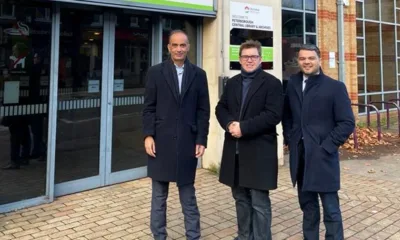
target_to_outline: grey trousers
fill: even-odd
[[[152,180],[152,199],[151,206],[150,227],[155,240],[167,240],[166,221],[167,200],[168,196],[169,182],[163,182]],[[184,222],[186,233],[186,238],[189,240],[196,240],[200,239],[200,214],[198,209],[197,202],[195,194],[195,189],[193,184],[189,184],[178,187],[180,200],[181,205],[184,216]]]
[[[234,239],[243,240],[272,240],[271,231],[271,222],[272,218],[271,209],[271,202],[269,196],[269,191],[258,190],[254,189],[242,188],[244,187],[232,187],[232,193],[235,200],[237,214],[238,232],[238,237]]]

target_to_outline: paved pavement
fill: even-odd
[[[146,178],[58,198],[55,202],[10,213],[0,215],[0,239],[18,239],[22,240],[37,239],[64,239],[85,240],[94,239],[98,240],[111,239],[152,239],[149,231],[150,185],[150,180]],[[393,170],[399,169],[396,157],[392,156],[374,161],[343,161],[342,166],[342,189],[340,193],[346,239],[350,240],[381,239],[400,240],[400,178],[393,178]],[[217,177],[206,170],[199,170],[196,183],[198,200],[201,213],[202,239],[212,240],[223,239],[230,240],[234,238],[236,230],[235,209],[229,188],[218,183]],[[296,190],[291,187],[288,170],[285,166],[280,168],[279,188],[271,193],[273,212],[273,240],[288,239],[292,240],[301,239],[301,213],[298,207]],[[168,203],[168,230],[170,239],[185,239],[184,234],[183,218],[175,185],[171,185],[171,191]],[[324,233],[324,227],[321,223],[321,237]],[[376,173],[367,173],[373,167]]]

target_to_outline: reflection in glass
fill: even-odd
[[[316,0],[305,0],[305,10],[311,11],[315,11],[316,9]]]
[[[357,55],[359,56],[363,56],[364,54],[364,43],[363,39],[357,39]]]
[[[361,104],[365,104],[365,100],[366,96],[359,96],[358,99],[358,103]],[[358,112],[360,113],[364,113],[366,112],[366,108],[362,106],[359,106],[358,108]]]
[[[396,11],[396,19],[398,25],[400,22],[400,11],[398,8]],[[400,5],[396,5],[399,6],[400,6]]]
[[[103,24],[103,15],[99,13],[72,9],[61,9],[61,28],[59,60],[58,110],[57,119],[56,158],[55,182],[59,183],[99,175],[99,169],[100,114],[100,104],[102,72]]]
[[[51,36],[51,5],[34,3],[10,1],[2,1],[3,9],[3,17],[0,23],[0,96],[1,105],[0,118],[0,205],[46,195],[46,180],[47,140],[49,83]]]
[[[363,2],[360,2],[356,1],[356,18],[363,18]]]
[[[197,64],[197,25],[197,18],[185,16],[186,17],[171,16],[167,16],[162,19],[162,28],[163,26],[162,39],[163,39],[162,44],[163,49],[162,52],[162,61],[168,59],[169,53],[167,47],[169,35],[172,30],[181,30],[185,31],[188,36],[190,44],[190,50],[187,56],[191,63]]]
[[[357,20],[356,23],[356,33],[357,37],[362,37],[364,36],[364,32],[363,21],[361,20]]]
[[[297,9],[303,9],[303,0],[282,0],[282,7]]]
[[[364,65],[364,59],[365,61],[364,57],[358,57],[357,60],[357,71],[358,75],[363,75],[365,74]]]
[[[304,43],[303,32],[303,13],[289,11],[283,10],[282,13],[282,53],[283,67],[282,65],[283,71],[283,80],[288,80],[291,75],[298,72],[298,68],[296,54],[300,45]]]
[[[381,21],[386,22],[393,23],[395,22],[394,13],[395,15],[394,1],[392,0],[380,0],[381,2]]]
[[[315,33],[316,31],[316,16],[317,15],[313,14],[306,13],[306,32],[310,32]]]
[[[375,20],[379,20],[379,1],[377,0],[364,0],[365,16],[366,19]]]
[[[395,101],[395,99],[399,99],[398,98],[397,94],[399,93],[390,93],[388,94],[384,94],[384,101]],[[390,105],[387,107],[391,108],[394,108],[394,105]],[[384,107],[386,108],[385,104]]]
[[[384,83],[383,90],[386,91],[391,91],[397,89],[396,81],[397,77],[396,70],[396,51],[395,30],[395,26],[391,25],[383,24],[381,25],[382,31],[382,47],[382,53],[383,69],[382,67]]]
[[[379,45],[380,47],[380,36],[379,38],[380,31],[378,23],[365,22],[365,41],[366,65],[367,87],[367,92],[381,92],[381,77],[380,58],[380,54],[381,56]]]
[[[358,77],[358,93],[364,93],[365,91],[365,86],[364,77]]]
[[[316,38],[316,36],[314,35],[307,35],[306,38],[306,44],[310,44],[317,45]]]
[[[113,127],[112,140],[112,172],[140,167],[147,165],[147,157],[143,149],[143,137],[141,132],[142,126],[141,112],[143,108],[143,100],[145,77],[148,68],[151,62],[151,28],[152,24],[149,16],[121,14],[118,17],[118,23],[116,27],[115,40],[114,89]]]
[[[382,102],[383,101],[382,98],[382,94],[378,94],[374,95],[369,95],[365,96],[367,97],[367,102],[369,103],[374,102],[376,102],[372,104],[375,105],[378,109],[379,110],[383,110],[383,105],[382,103],[378,103],[378,102]]]

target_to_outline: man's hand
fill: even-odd
[[[202,145],[198,145],[197,143],[195,151],[196,158],[202,157],[204,153],[205,149],[206,148]]]
[[[153,157],[156,157],[155,152],[156,154],[155,144],[154,140],[152,136],[147,136],[145,139],[144,143],[146,152],[147,154]]]
[[[238,138],[240,138],[242,135],[240,127],[240,123],[236,121],[234,122],[232,122],[229,126],[229,131],[233,137]]]

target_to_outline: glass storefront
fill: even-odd
[[[147,158],[143,153],[142,121],[141,114],[143,107],[143,98],[146,72],[151,64],[151,46],[153,19],[148,15],[126,14],[118,14],[115,35],[114,80],[113,92],[114,96],[113,115],[112,152],[112,172],[147,166]]]
[[[0,163],[2,168],[0,172],[0,205],[46,195],[46,137],[48,122],[48,103],[51,42],[51,5],[44,3],[25,3],[16,6],[23,1],[14,1],[12,5],[9,1],[0,1],[0,66],[1,70],[0,83],[0,97],[1,101],[0,112],[1,119],[0,132]]]
[[[55,158],[55,184],[99,175],[100,131],[100,117],[102,72],[103,28],[103,13],[99,11],[75,9],[66,7],[61,9],[60,16],[60,32],[58,84],[58,103]]]
[[[91,6],[86,5],[37,1],[30,2],[11,0],[0,1],[0,63],[1,73],[0,82],[1,114],[0,137],[1,141],[0,200],[0,212],[7,211],[17,205],[21,207],[36,204],[39,196],[41,202],[51,201],[53,197],[147,176],[146,168],[147,160],[143,147],[141,114],[144,97],[145,76],[149,67],[160,62],[168,57],[166,49],[169,31],[176,29],[181,29],[187,32],[191,43],[189,58],[193,64],[199,63],[199,41],[200,17],[161,15],[143,11]],[[23,200],[36,202],[22,203]]]

